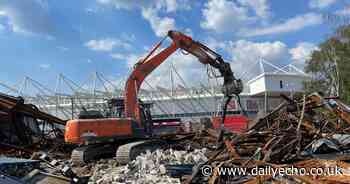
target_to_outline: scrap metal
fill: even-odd
[[[212,151],[213,156],[204,165],[210,165],[213,169],[213,174],[207,178],[201,174],[200,170],[203,165],[199,165],[193,173],[185,183],[196,183],[203,180],[210,183],[225,183],[229,182],[240,183],[263,183],[267,182],[280,183],[349,183],[350,179],[350,175],[344,175],[344,173],[349,172],[350,164],[339,160],[349,160],[349,142],[343,141],[350,135],[349,128],[350,118],[348,106],[342,103],[337,99],[333,97],[324,98],[319,93],[315,93],[298,99],[290,99],[289,97],[283,96],[286,101],[284,102],[271,112],[253,121],[247,131],[242,133],[227,133],[223,135],[224,147],[220,150]],[[335,166],[340,167],[343,175],[329,176],[280,175],[275,178],[268,174],[261,176],[251,176],[247,175],[226,177],[218,175],[216,168],[220,167],[233,168],[246,168],[248,172],[253,168],[260,168],[269,167],[273,168],[292,167],[292,166],[309,170],[313,167],[318,168],[334,168]],[[191,140],[195,141],[199,140],[201,136],[207,137],[213,135],[212,130],[208,130],[201,133],[203,134]],[[210,144],[216,144],[208,141],[206,147],[210,148]]]
[[[63,128],[66,122],[54,116],[41,111],[35,106],[31,104],[25,104],[23,97],[15,97],[0,93],[0,148],[1,146],[0,154],[15,156],[24,156],[28,158],[32,153],[38,150],[49,150],[52,152],[63,152],[64,145]]]

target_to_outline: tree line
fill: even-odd
[[[342,101],[350,105],[350,25],[339,27],[332,36],[323,42],[317,47],[320,49],[313,51],[310,59],[306,61],[304,69],[306,73],[310,75],[311,79],[305,82],[304,86],[307,93],[316,92],[321,92],[327,96],[339,96]]]

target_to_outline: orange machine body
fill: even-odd
[[[68,121],[65,127],[65,139],[66,143],[81,144],[85,143],[90,140],[97,140],[96,138],[102,139],[105,138],[131,137],[133,133],[132,124],[132,120],[129,118],[106,118],[102,119],[77,119]]]

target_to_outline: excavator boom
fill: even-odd
[[[231,96],[241,94],[243,87],[241,80],[235,78],[233,73],[230,67],[230,64],[224,61],[221,56],[206,46],[199,42],[192,40],[192,38],[180,32],[174,31],[169,31],[168,35],[172,40],[171,45],[152,57],[151,56],[161,45],[162,41],[158,43],[144,59],[135,64],[135,67],[132,73],[129,77],[125,89],[125,113],[126,117],[130,117],[136,119],[137,122],[141,122],[140,111],[139,106],[137,100],[137,95],[140,88],[144,79],[156,68],[162,63],[173,53],[178,49],[181,49],[185,51],[198,58],[199,61],[203,64],[208,64],[218,70],[223,78],[224,82],[222,87],[222,91],[225,96]]]

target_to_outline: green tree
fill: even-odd
[[[322,92],[326,95],[339,95],[342,100],[346,103],[350,104],[350,26],[343,26],[338,28],[334,35],[330,38],[324,42],[319,45],[319,49],[313,52],[310,60],[306,61],[305,72],[311,75],[311,80],[305,83],[305,88],[307,92]]]

